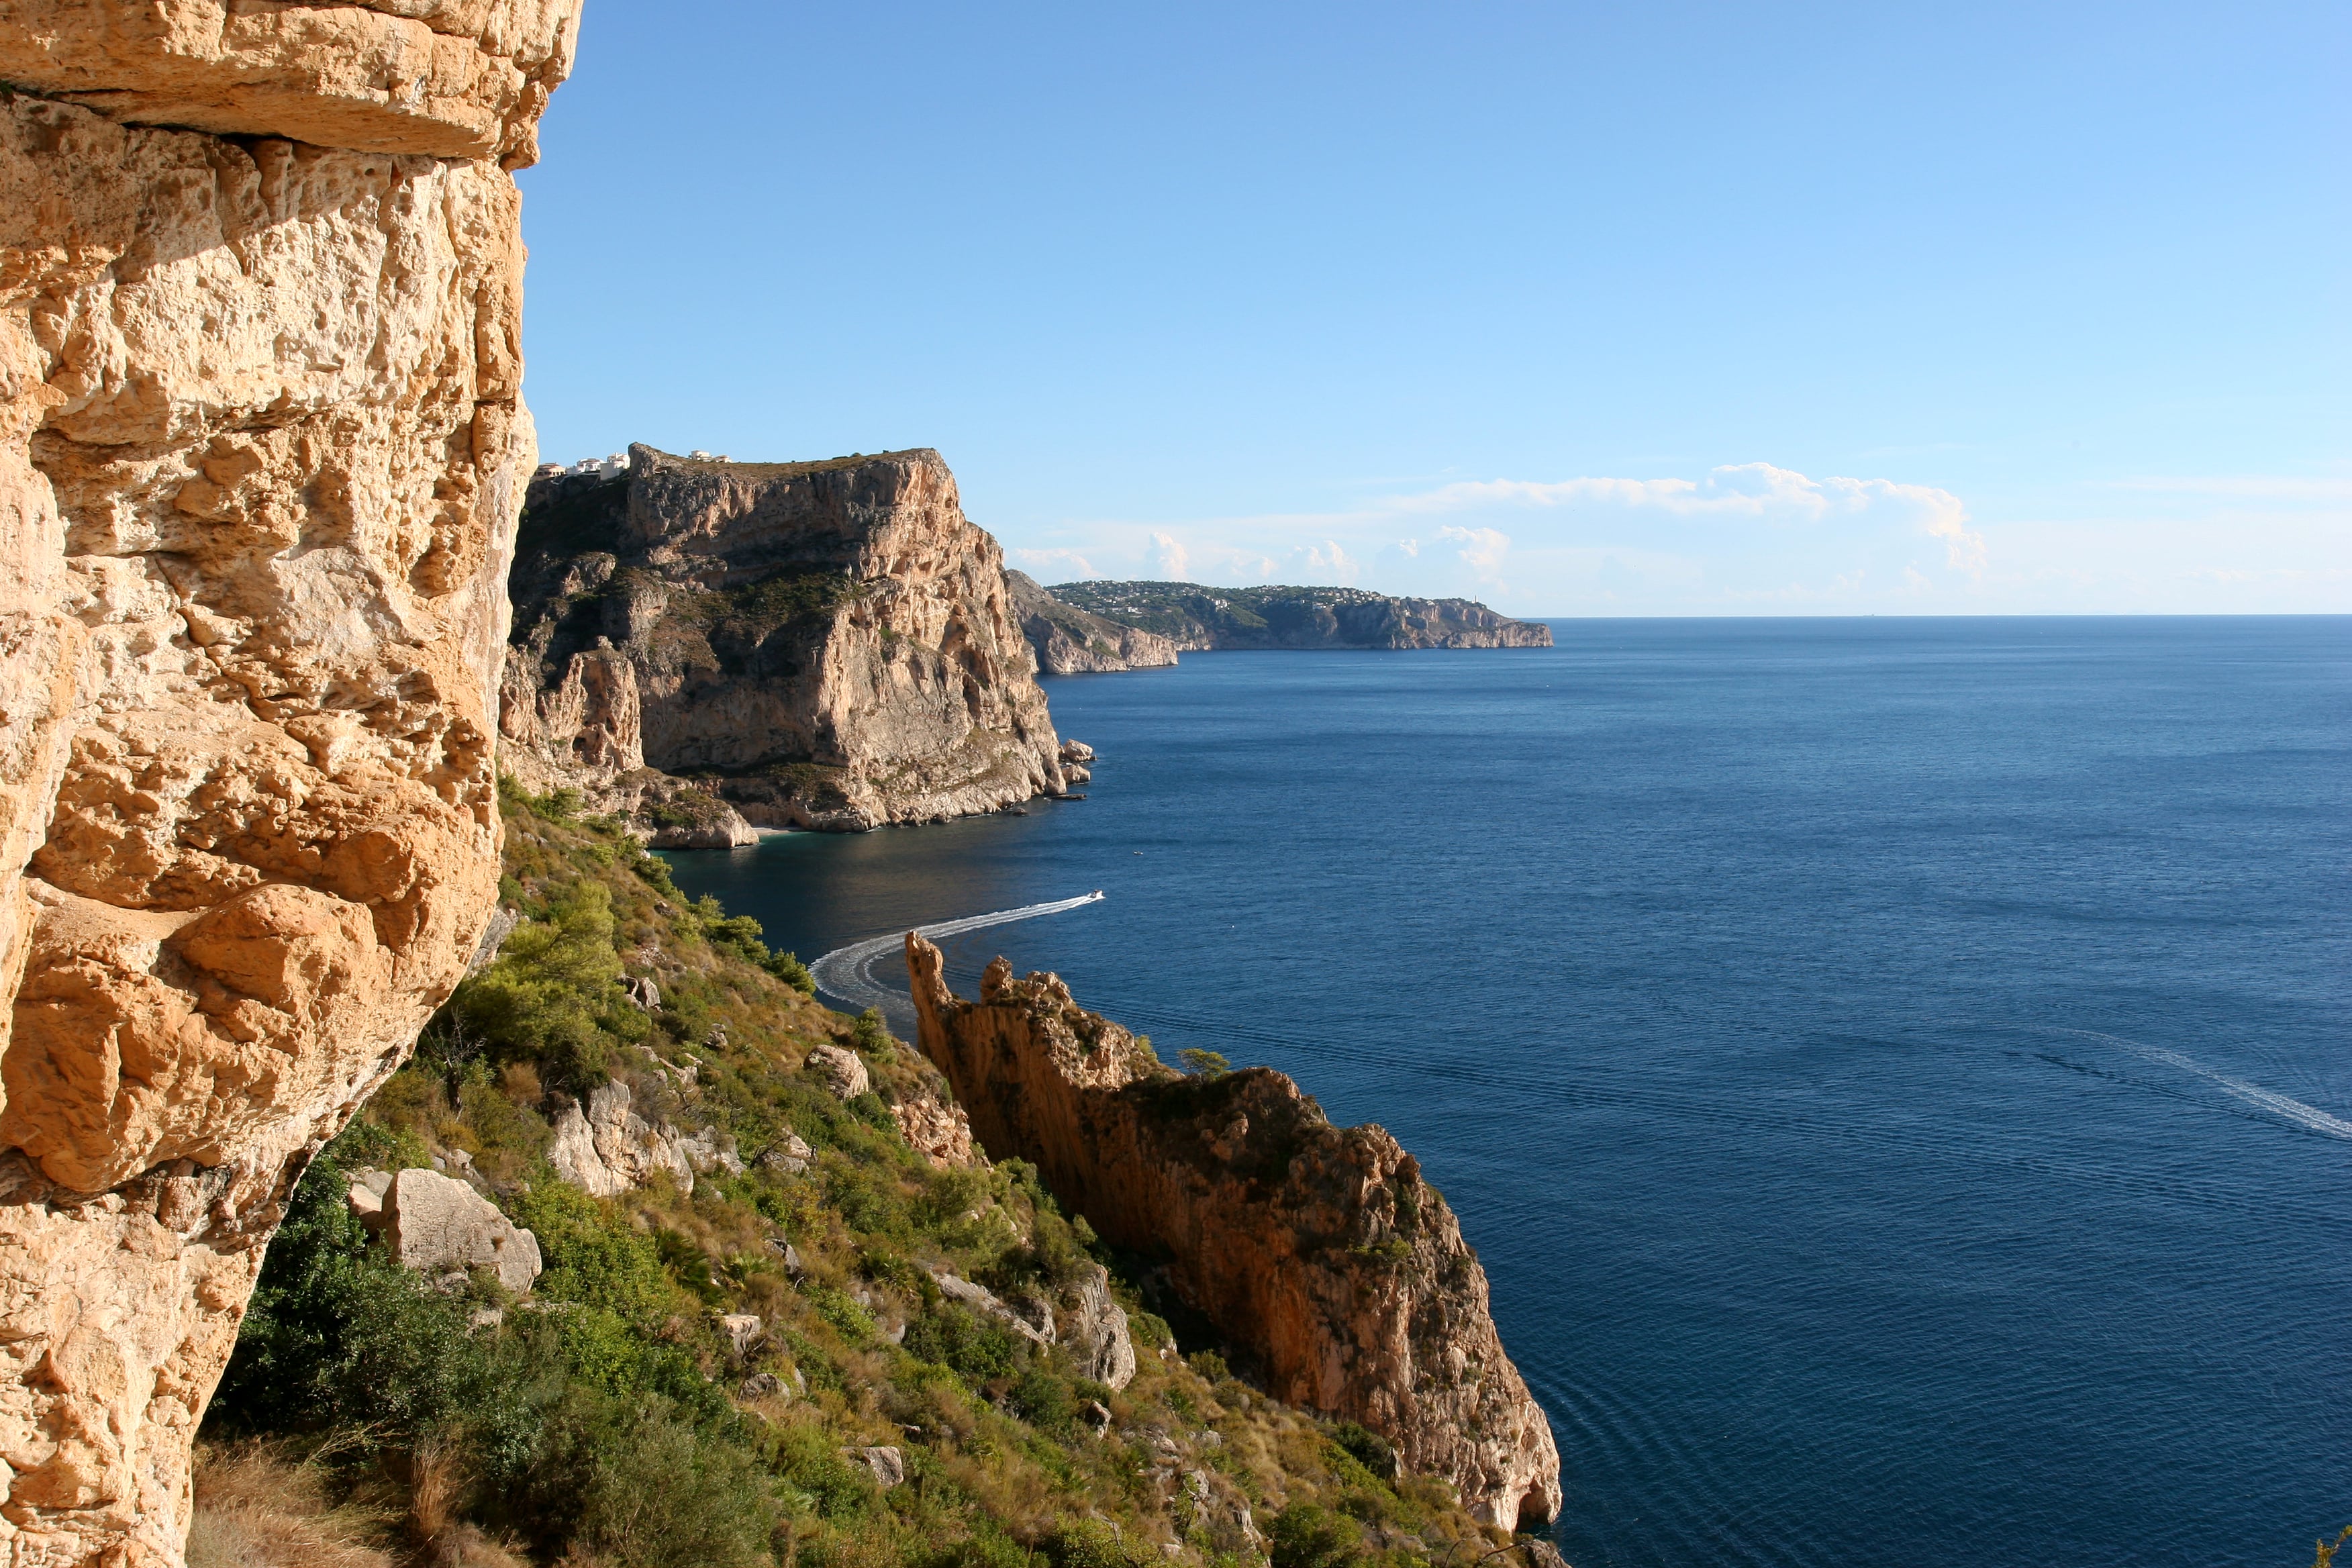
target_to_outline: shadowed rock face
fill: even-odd
[[[401,1056],[462,972],[492,910],[499,868],[491,705],[506,626],[504,576],[534,437],[520,396],[520,242],[511,168],[530,160],[536,114],[570,60],[577,0],[407,0],[376,6],[0,0],[0,79],[47,95],[0,92],[0,982],[11,1000],[0,1048],[0,1563],[175,1564],[185,1528],[189,1440],[225,1363],[288,1184]]]
[[[694,775],[753,823],[852,830],[982,813],[1066,786],[1054,728],[1011,600],[997,543],[961,514],[954,479],[937,452],[919,450],[812,463],[755,464],[680,458],[635,445],[625,475],[549,475],[532,484],[514,580],[515,627],[500,715],[510,765],[533,786],[578,786],[608,808],[640,809],[677,774]]]
[[[1174,1291],[1250,1358],[1274,1397],[1360,1422],[1391,1439],[1412,1469],[1452,1480],[1474,1513],[1510,1528],[1551,1520],[1561,1504],[1559,1459],[1548,1421],[1502,1347],[1489,1315],[1486,1279],[1443,1198],[1421,1178],[1418,1163],[1379,1127],[1335,1128],[1286,1075],[1257,1068],[1210,1079],[1187,1078],[1156,1063],[1124,1027],[1078,1007],[1060,980],[1044,973],[1016,980],[1002,957],[989,967],[978,1003],[957,999],[944,984],[940,951],[911,932],[906,940],[922,1049],[945,1073],[988,1152],[1033,1162],[1053,1191],[1113,1244],[1163,1263]]]

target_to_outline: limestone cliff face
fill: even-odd
[[[1489,1315],[1486,1279],[1442,1197],[1422,1179],[1417,1163],[1379,1127],[1335,1128],[1285,1075],[1257,1068],[1210,1079],[1187,1078],[1156,1063],[1124,1027],[1078,1007],[1058,978],[1039,973],[1017,981],[1002,957],[988,969],[978,1003],[961,1001],[944,984],[940,951],[911,932],[906,940],[922,1049],[944,1072],[990,1154],[1032,1161],[1050,1188],[1112,1243],[1163,1263],[1172,1289],[1245,1354],[1259,1357],[1267,1392],[1279,1399],[1356,1420],[1391,1438],[1411,1468],[1453,1481],[1474,1513],[1507,1527],[1529,1527],[1555,1517],[1561,1503],[1559,1459],[1548,1421],[1502,1347]]]
[[[185,1527],[190,1436],[221,1372],[288,1183],[399,1058],[472,952],[495,901],[499,837],[491,755],[509,542],[535,443],[520,395],[520,239],[511,169],[530,158],[536,113],[570,61],[577,0],[424,0],[303,6],[209,0],[0,0],[0,79],[42,95],[0,90],[0,981],[10,995],[0,1066],[0,1564],[173,1564]]]
[[[529,783],[579,786],[625,810],[669,776],[689,775],[758,824],[852,830],[986,812],[1065,786],[1056,736],[1009,596],[997,543],[963,516],[948,467],[929,449],[793,465],[700,461],[633,446],[625,475],[549,475],[532,484],[513,583],[516,613],[500,719],[509,765]]]
[[[1178,658],[1177,646],[1166,637],[1086,612],[1060,601],[1022,572],[1007,570],[1006,578],[1015,609],[1042,670],[1055,675],[1119,671],[1176,665]]]

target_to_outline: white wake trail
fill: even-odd
[[[2352,1140],[2352,1123],[2289,1097],[2219,1071],[2179,1052],[2095,1031],[2060,1028],[2053,1032],[2076,1035],[2106,1042],[2146,1059],[2163,1063],[2210,1081],[2242,1101],[2280,1116],[2307,1129],[2336,1138]]]
[[[903,950],[903,934],[892,934],[856,942],[826,952],[808,967],[822,990],[857,1006],[889,1010],[905,1007],[910,999],[907,992],[883,984],[871,973],[874,963]],[[976,930],[1065,912],[1105,899],[1105,893],[1098,890],[1076,897],[914,927],[916,933],[933,941]]]

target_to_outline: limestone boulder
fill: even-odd
[[[936,1168],[962,1168],[987,1163],[974,1149],[970,1124],[961,1109],[932,1093],[916,1092],[906,1095],[890,1108],[905,1141]]]
[[[1058,1320],[1058,1337],[1067,1348],[1080,1374],[1117,1390],[1124,1389],[1136,1375],[1137,1361],[1127,1314],[1111,1295],[1108,1271],[1099,1265],[1087,1264],[1077,1285],[1066,1293]]]
[[[722,1314],[719,1320],[721,1331],[725,1333],[735,1354],[740,1357],[747,1353],[760,1340],[763,1331],[763,1321],[754,1313]]]
[[[817,1046],[805,1059],[804,1067],[817,1077],[836,1098],[846,1100],[871,1091],[871,1078],[865,1062],[854,1050],[830,1044]]]
[[[668,1122],[652,1123],[632,1109],[633,1094],[628,1085],[615,1080],[601,1085],[592,1091],[586,1107],[569,1105],[556,1116],[549,1157],[558,1174],[593,1195],[611,1196],[649,1184],[658,1173],[666,1173],[684,1193],[692,1193],[698,1170],[689,1151],[702,1149]],[[714,1141],[707,1148],[715,1163],[718,1151]]]
[[[887,1489],[905,1484],[906,1469],[902,1451],[895,1446],[851,1447],[844,1451],[844,1456],[867,1472],[878,1485]]]
[[[532,1232],[517,1227],[494,1205],[464,1183],[432,1171],[412,1168],[395,1173],[387,1184],[382,1199],[382,1237],[398,1263],[441,1282],[461,1282],[470,1269],[482,1267],[493,1271],[501,1286],[517,1295],[527,1291],[541,1271],[541,1257]]]

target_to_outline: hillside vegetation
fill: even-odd
[[[568,1568],[1141,1568],[1145,1564],[1354,1568],[1430,1563],[1466,1568],[1509,1542],[1464,1516],[1443,1483],[1399,1474],[1379,1437],[1277,1405],[1231,1375],[1217,1345],[1177,1339],[1082,1221],[1069,1221],[1027,1165],[924,1154],[902,1136],[899,1108],[947,1100],[938,1074],[880,1026],[821,1006],[799,963],[765,948],[758,924],[680,895],[664,865],[615,824],[509,788],[505,901],[523,916],[495,961],[460,987],[404,1067],[315,1162],[296,1190],[205,1433],[191,1561],[199,1568],[278,1563],[566,1564]],[[346,1204],[356,1173],[425,1165],[464,1174],[538,1240],[546,1269],[526,1299],[509,1299],[486,1271],[445,1292],[396,1264]],[[612,1079],[648,1120],[710,1134],[740,1159],[599,1199],[559,1178],[549,1154],[561,1116]],[[941,1290],[940,1278],[978,1283],[1006,1303],[1052,1296],[1106,1263],[1128,1315],[1139,1369],[1123,1390],[1089,1381],[1070,1355]],[[844,1101],[805,1058],[828,1044],[857,1052],[873,1087]],[[650,1012],[631,1000],[624,976],[654,981],[661,1004]]]

